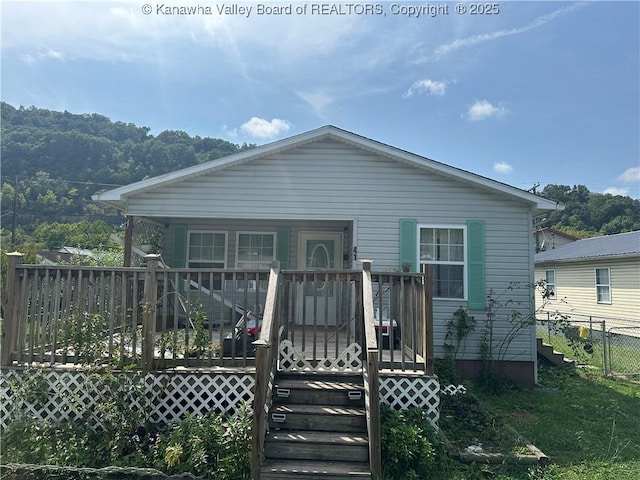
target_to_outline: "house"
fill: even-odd
[[[459,353],[458,368],[471,375],[479,369],[479,344],[489,289],[505,293],[528,315],[534,308],[531,292],[526,289],[507,291],[512,282],[530,285],[534,280],[531,232],[533,218],[560,207],[555,202],[508,185],[329,125],[301,134],[205,163],[101,193],[93,197],[97,202],[120,209],[126,216],[140,218],[156,224],[163,230],[162,261],[174,268],[267,268],[276,259],[282,270],[360,269],[362,259],[370,259],[376,272],[409,270],[415,273],[431,265],[433,274],[434,355],[445,356],[444,340],[452,314],[462,306],[475,316],[478,326]],[[536,368],[535,330],[531,327],[514,339],[504,357],[505,372],[529,384],[534,383]],[[506,317],[494,323],[495,338],[505,335],[509,328]],[[317,308],[330,304],[330,300],[323,300]],[[390,307],[381,304],[378,314]]]
[[[536,249],[536,253],[556,248],[578,240],[580,238],[550,227],[537,228],[534,234]]]
[[[535,270],[536,280],[545,280],[553,294],[549,299],[545,309],[568,314],[577,318],[590,316],[611,319],[621,319],[640,320],[640,231],[625,233],[579,240],[552,250],[542,252],[535,254]],[[539,305],[542,300],[539,295],[537,299]]]
[[[79,264],[83,263],[80,259],[87,257],[92,257],[95,255],[91,250],[74,247],[63,247],[56,251],[46,250],[40,250],[36,252],[36,262],[46,265],[69,264],[76,258]]]

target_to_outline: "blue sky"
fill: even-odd
[[[168,129],[233,141],[262,144],[328,124],[525,189],[539,184],[584,184],[592,191],[640,197],[640,2],[499,1],[483,15],[457,12],[453,2],[386,1],[345,3],[295,0],[288,2],[227,2],[210,0],[41,2],[1,1],[1,99],[11,104],[104,115],[112,119],[150,127],[152,135]],[[259,14],[258,4],[292,8],[279,15]],[[435,15],[426,10],[418,17],[405,14],[414,6],[432,5]],[[173,6],[194,7],[194,15],[166,14]],[[219,14],[221,7],[245,7],[245,14]]]

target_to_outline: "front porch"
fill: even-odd
[[[7,375],[18,375],[25,366],[47,369],[50,383],[65,378],[73,391],[83,388],[77,378],[85,364],[108,365],[138,371],[146,377],[151,409],[163,405],[157,421],[169,421],[186,413],[218,409],[233,411],[242,400],[254,403],[254,479],[259,477],[275,378],[285,373],[355,374],[362,377],[372,477],[379,471],[379,402],[385,402],[397,408],[427,407],[436,426],[439,386],[432,373],[433,347],[430,284],[428,275],[397,272],[371,272],[369,262],[363,262],[364,270],[280,271],[277,264],[266,270],[174,269],[164,267],[156,255],[147,255],[145,268],[101,268],[23,265],[20,254],[10,254],[7,287],[8,298],[3,323],[2,352],[2,390],[7,389]],[[152,392],[161,384],[165,392],[159,396]],[[41,411],[45,419],[51,412]]]

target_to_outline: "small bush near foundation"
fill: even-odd
[[[447,456],[441,454],[441,445],[436,437],[436,433],[430,423],[425,411],[418,408],[413,408],[406,411],[395,411],[385,405],[381,405],[381,442],[383,475],[384,479],[399,479],[414,480],[428,478],[443,467],[439,462]]]

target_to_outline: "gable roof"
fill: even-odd
[[[553,234],[553,235],[562,237],[568,240],[575,241],[579,239],[579,237],[569,234],[553,228],[551,227],[544,227],[537,230],[541,233],[548,233],[546,232]]]
[[[406,164],[418,169],[424,170],[464,182],[473,186],[511,197],[531,205],[534,215],[553,210],[560,210],[564,208],[556,202],[498,181],[432,160],[347,131],[330,125],[313,130],[201,164],[189,167],[94,195],[93,200],[121,209],[126,207],[126,198],[146,191],[186,180],[192,177],[209,174],[241,164],[303,146],[310,143],[326,140],[334,140],[368,152]]]
[[[579,240],[556,248],[535,254],[535,263],[554,262],[585,261],[593,259],[614,258],[620,258],[640,256],[640,231],[634,231],[625,233]]]

